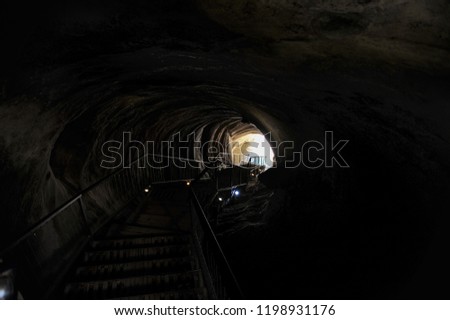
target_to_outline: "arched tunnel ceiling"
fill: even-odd
[[[409,1],[399,0],[392,1],[374,0],[328,0],[323,1],[305,0],[250,0],[244,1],[214,0],[197,0],[201,7],[211,18],[230,30],[253,38],[273,41],[272,49],[276,54],[296,60],[304,61],[308,59],[343,56],[364,61],[380,59],[394,63],[401,61],[417,64],[438,64],[443,62],[450,44],[450,30],[448,19],[450,8],[448,1],[442,0],[413,0]],[[430,57],[431,51],[435,57]]]
[[[84,83],[80,89],[71,89],[55,99],[55,106],[63,107],[66,112],[79,114],[81,105],[85,112],[63,128],[60,139],[55,145],[52,156],[53,163],[63,174],[64,170],[61,165],[78,172],[77,178],[66,177],[80,190],[99,178],[104,172],[94,174],[90,171],[84,174],[87,180],[82,183],[80,172],[86,168],[86,161],[91,161],[92,170],[99,170],[97,159],[101,158],[101,145],[108,140],[122,141],[123,132],[131,132],[133,140],[144,141],[168,141],[180,131],[182,140],[194,132],[202,142],[216,140],[227,146],[229,136],[246,132],[254,132],[255,125],[264,132],[273,132],[273,139],[282,140],[283,135],[276,125],[280,122],[288,119],[270,111],[270,106],[266,104],[269,99],[248,85],[261,76],[243,65],[236,59],[230,59],[225,69],[214,62],[215,58],[203,55],[195,57],[184,54],[168,54],[164,51],[147,49],[133,54],[116,55],[105,59],[90,61],[92,68],[86,64],[80,69],[76,67],[60,71],[59,77],[71,73],[76,87],[82,78]],[[68,164],[67,153],[76,155]]]
[[[354,247],[353,237],[374,250],[360,253],[363,262],[386,270],[371,259],[386,256],[399,263],[388,279],[408,277],[416,271],[428,274],[433,265],[447,266],[443,262],[423,264],[427,245],[443,243],[435,231],[446,225],[450,171],[449,92],[449,2],[444,0],[376,1],[271,1],[267,0],[231,1],[181,0],[128,2],[129,1],[72,1],[44,6],[36,2],[23,11],[21,1],[8,2],[10,13],[3,22],[10,27],[4,32],[9,45],[5,49],[6,58],[2,60],[0,120],[0,150],[1,194],[0,238],[8,238],[70,198],[78,191],[104,175],[98,166],[102,142],[111,139],[120,140],[124,130],[132,131],[137,139],[163,140],[178,130],[187,132],[237,119],[252,123],[263,132],[271,132],[277,141],[293,140],[299,145],[308,140],[321,139],[325,130],[333,130],[339,138],[351,140],[345,155],[352,166],[348,171],[313,171],[277,172],[277,177],[285,181],[279,187],[288,191],[293,209],[308,208],[307,223],[299,222],[297,233],[313,234],[312,238],[345,233],[342,250]],[[394,249],[372,244],[372,238],[386,244],[393,237],[403,253],[396,257]],[[349,228],[350,221],[359,221],[357,230]]]
[[[444,47],[448,47],[449,37],[448,21],[449,7],[448,2],[444,0],[433,0],[429,1],[419,0],[393,0],[389,1],[379,0],[339,0],[335,1],[327,0],[323,1],[301,0],[248,0],[244,1],[208,0],[197,0],[200,5],[212,18],[233,30],[256,37],[290,41],[303,40],[332,39],[340,39],[357,36],[394,39]]]
[[[259,0],[233,1],[192,0],[188,1],[172,0],[161,2],[135,1],[131,4],[121,0],[107,1],[86,1],[70,0],[63,3],[48,1],[30,3],[24,0],[6,3],[3,22],[5,26],[4,39],[9,45],[3,52],[6,59],[1,60],[8,75],[17,80],[17,70],[26,70],[31,66],[53,65],[60,62],[74,61],[104,53],[121,52],[156,46],[174,50],[180,49],[235,53],[254,62],[261,58],[264,66],[273,64],[290,68],[294,65],[306,63],[318,65],[323,68],[342,64],[346,67],[359,65],[383,67],[379,64],[387,64],[392,67],[429,68],[436,70],[449,67],[450,28],[448,20],[450,5],[446,0],[401,0],[389,1],[379,0],[367,1],[351,0],[329,1],[284,0],[280,1]]]

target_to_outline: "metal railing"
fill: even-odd
[[[193,230],[193,234],[201,250],[203,263],[208,270],[209,280],[211,284],[212,297],[216,299],[243,299],[244,295],[219,242],[218,241],[193,187],[190,190],[190,199]]]
[[[247,166],[265,166],[266,164],[266,157],[264,156],[251,156],[248,160]]]
[[[249,165],[258,166],[265,166],[267,162],[268,157],[264,156],[255,156],[239,154],[233,154],[232,156],[233,162],[234,164],[238,164],[241,166],[251,166]]]
[[[153,155],[145,155],[132,162],[127,168],[119,169],[104,177],[64,203],[23,232],[17,239],[1,250],[0,257],[6,261],[11,261],[14,266],[17,277],[23,283],[17,283],[19,287],[35,288],[32,292],[28,292],[30,298],[40,298],[48,296],[56,286],[49,286],[50,282],[57,285],[73,263],[92,235],[112,219],[126,207],[151,184],[189,179],[197,182],[207,171],[201,171],[201,161],[175,158],[167,156]],[[234,274],[193,188],[191,188],[190,202],[191,206],[193,233],[201,249],[201,254],[212,285],[213,296],[220,299],[237,298],[243,298],[242,292]],[[178,161],[186,165],[175,165],[159,168],[155,165],[140,166],[144,157],[147,161],[149,156],[156,162],[160,163],[168,159]],[[242,173],[238,172],[238,176],[231,174],[230,182],[242,182]]]
[[[183,179],[194,179],[200,171],[201,162],[196,160],[175,158],[170,156],[152,155],[147,154],[132,162],[127,167],[119,169],[106,176],[79,193],[42,218],[0,251],[0,259],[17,271],[18,287],[34,288],[28,292],[30,297],[46,297],[54,288],[48,283],[57,283],[65,272],[61,272],[70,266],[89,240],[91,236],[126,207],[139,195],[144,195],[144,189],[150,184],[156,182],[164,182]],[[178,161],[178,165],[159,167],[148,163],[163,163],[168,160]],[[146,164],[142,168],[143,158]]]

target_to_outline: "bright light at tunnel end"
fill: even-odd
[[[264,135],[255,133],[245,134],[229,138],[229,143],[224,145],[217,141],[208,141],[203,143],[195,139],[195,132],[183,137],[180,132],[173,135],[170,140],[157,142],[153,141],[140,141],[132,139],[131,132],[123,132],[122,141],[114,140],[105,141],[101,148],[102,158],[100,166],[105,169],[131,168],[132,164],[137,163],[138,168],[151,168],[160,169],[172,167],[181,168],[199,168],[199,163],[210,169],[221,169],[236,166],[252,169],[259,168],[257,173],[252,172],[254,176],[270,168],[281,167],[288,169],[293,169],[302,166],[309,169],[328,168],[350,168],[348,162],[344,159],[343,152],[350,140],[336,140],[333,131],[326,131],[320,139],[306,141],[300,146],[293,141],[275,141],[270,132]]]
[[[263,167],[267,169],[274,166],[275,155],[273,151],[270,143],[262,133],[250,133],[248,134],[239,135],[236,137],[231,136],[232,156],[231,162],[234,166],[244,166],[248,164],[251,164]]]

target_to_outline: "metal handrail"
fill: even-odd
[[[216,253],[220,259],[224,270],[220,270],[223,277],[223,273],[228,274],[228,277],[231,279],[233,288],[231,288],[233,293],[232,298],[244,298],[243,292],[232,269],[214,232],[194,190],[192,187],[190,190],[192,200],[201,224],[202,224],[202,228],[210,240],[215,249]],[[222,291],[221,288],[216,288],[216,293]],[[212,274],[211,270],[207,270]],[[218,297],[221,298],[226,298],[224,297]],[[207,266],[210,268],[212,266]]]
[[[203,163],[201,160],[188,159],[162,155],[146,154],[130,163],[128,167],[123,167],[107,175],[83,190],[69,200],[65,202],[25,231],[15,240],[1,250],[0,258],[7,254],[19,245],[26,240],[38,230],[57,217],[63,212],[74,204],[79,202],[84,226],[87,231],[87,240],[92,234],[92,230],[87,218],[85,204],[82,197],[103,183],[116,176],[133,165],[144,158],[149,156],[173,159],[180,161]],[[191,187],[191,198],[197,213],[198,219],[203,232],[208,240],[208,249],[211,245],[213,252],[209,252],[207,248],[205,252],[202,251],[203,256],[216,262],[221,268],[220,272],[224,275],[219,274],[215,271],[215,279],[219,279],[218,283],[222,283],[221,278],[228,278],[231,283],[231,288],[226,292],[231,292],[234,298],[242,298],[243,294],[241,289],[227,259],[218,241],[194,190]],[[207,172],[203,170],[191,181],[196,182]],[[137,177],[141,184],[144,179],[140,174],[141,178]],[[211,267],[210,265],[207,272],[211,273]],[[110,218],[115,217],[114,213]],[[220,289],[225,286],[222,284]],[[225,287],[229,288],[230,284]],[[214,256],[209,256],[210,253]]]
[[[82,198],[82,194],[79,194],[59,207],[51,213],[42,219],[37,223],[26,231],[20,237],[7,246],[0,252],[0,257],[8,253],[28,237],[48,222],[57,216],[61,212]]]
[[[47,223],[55,218],[66,209],[78,201],[79,201],[84,215],[84,204],[82,198],[83,195],[91,191],[96,187],[125,170],[131,168],[123,167],[107,175],[91,185],[80,192],[74,197],[67,201],[33,225],[33,226],[29,228],[20,236],[5,247],[1,249],[0,253],[0,257],[1,257],[8,253],[18,245]],[[149,156],[172,159],[176,159],[178,161],[185,161],[201,163],[201,161],[193,159],[182,158],[170,156],[162,155],[156,155],[148,153],[136,159],[129,164],[130,167],[141,160]],[[82,219],[86,219],[85,215]]]
[[[266,157],[264,156],[251,156],[248,161],[247,166],[253,165],[256,166],[263,166],[264,162],[265,164]]]

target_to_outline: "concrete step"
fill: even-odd
[[[180,257],[182,258],[170,259],[160,259],[137,261],[123,263],[105,264],[78,267],[75,272],[75,280],[79,281],[84,280],[99,280],[148,275],[154,275],[181,272],[186,272],[194,269],[195,265],[192,257]]]
[[[85,252],[83,261],[87,264],[91,264],[117,262],[124,262],[144,260],[157,259],[172,257],[183,257],[191,255],[192,251],[190,245],[169,245],[165,246],[125,249],[91,251]]]
[[[163,236],[137,237],[135,238],[110,239],[96,240],[92,241],[91,248],[96,250],[109,249],[117,249],[134,248],[156,246],[166,245],[185,244],[189,243],[189,236],[185,235],[165,235]]]
[[[194,288],[190,290],[182,290],[167,292],[152,293],[134,296],[124,297],[118,298],[118,300],[204,300],[208,299],[208,293],[206,288],[203,287],[199,288]]]
[[[144,295],[154,293],[165,292],[182,291],[196,288],[200,281],[201,274],[198,270],[184,273],[174,273],[162,275],[153,275],[106,280],[71,283],[65,286],[64,293],[65,297],[71,299],[108,299]]]
[[[141,226],[135,225],[123,224],[118,225],[113,225],[106,234],[105,238],[113,238],[132,236],[139,236],[139,235],[143,236],[151,234],[152,235],[164,235],[177,233],[178,230],[168,229],[156,227]]]
[[[61,288],[66,299],[208,299],[208,293],[203,283],[204,279],[200,270],[197,254],[191,243],[192,237],[190,233],[192,229],[187,201],[189,188],[184,183],[172,186],[160,186],[152,188],[152,193],[145,198],[137,210],[129,214],[125,214],[109,224],[99,232],[83,254],[65,286]]]
[[[138,217],[134,218],[131,223],[138,225],[142,227],[155,228],[178,231],[183,232],[187,232],[190,228],[191,221],[190,216],[187,212],[188,208],[184,207],[181,209],[176,209],[177,213],[169,213],[165,216],[159,215],[155,215],[143,214]]]

